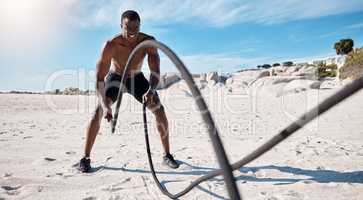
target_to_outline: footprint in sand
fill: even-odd
[[[7,178],[5,177],[10,177],[14,174],[10,173],[4,173],[3,177]]]
[[[303,180],[302,182],[305,184],[311,184],[315,182],[316,181],[310,180]]]
[[[298,193],[298,192],[293,190],[289,190],[286,194],[283,194],[290,197],[289,200],[290,198],[293,199],[304,199],[303,196],[303,194]]]
[[[44,138],[49,139],[55,139],[53,140],[60,138],[57,136],[47,136]]]
[[[112,192],[114,192],[124,189],[122,186],[123,185],[126,183],[131,181],[131,177],[127,178],[120,182],[109,186],[101,189],[102,190]]]
[[[77,153],[74,151],[68,151],[64,153],[68,155],[73,155]]]
[[[44,160],[49,161],[51,162],[57,160],[55,158],[45,157]]]
[[[106,162],[113,158],[114,157],[110,156],[106,158],[105,162]]]
[[[92,197],[88,197],[81,199],[84,200],[97,200],[97,197],[91,196]]]
[[[22,185],[12,186],[4,185],[6,186],[1,186],[1,188],[5,190],[8,195],[18,195],[20,193],[19,189],[23,186]]]

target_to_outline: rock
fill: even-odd
[[[211,80],[209,81],[208,82],[209,87],[210,86],[214,86],[217,82],[215,80]]]
[[[321,84],[321,82],[319,81],[315,81],[313,82],[308,86],[312,89],[319,89]]]
[[[285,72],[285,75],[293,75],[291,74],[298,71],[298,68],[295,66],[290,66],[292,67],[288,67]]]
[[[233,84],[233,77],[231,77],[227,79],[225,84],[227,85],[225,86],[229,86]]]
[[[173,84],[177,82],[182,79],[177,75],[179,74],[165,74],[161,75],[159,83],[157,87],[157,89],[165,89],[172,85]]]
[[[282,75],[285,71],[286,69],[286,67],[280,66],[276,66],[278,67],[274,67],[270,68],[271,72],[271,75],[276,76]]]
[[[260,78],[270,76],[271,74],[269,70],[265,70],[261,72],[257,77],[257,79]]]
[[[218,78],[218,82],[221,82],[219,83],[225,84],[227,79],[230,77],[224,76],[219,76]]]
[[[207,75],[205,73],[201,73],[203,74],[200,74],[200,82],[207,82],[207,78],[206,80]]]
[[[307,66],[302,66],[299,70],[291,73],[292,76],[301,76],[311,78],[316,77],[317,73],[317,67],[313,66],[305,65]]]
[[[207,74],[206,80],[208,83],[209,84],[211,83],[209,82],[215,81],[213,82],[217,83],[219,79],[218,77],[218,73],[216,72],[211,72]]]
[[[355,64],[357,65],[346,66],[342,66],[344,67],[340,68],[339,79],[349,79],[354,80],[362,76],[363,74],[363,64]]]

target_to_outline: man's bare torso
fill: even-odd
[[[123,72],[125,68],[128,59],[133,49],[140,43],[146,40],[153,39],[155,39],[153,37],[146,34],[140,32],[137,37],[137,39],[135,42],[131,43],[125,39],[122,35],[119,35],[109,41],[111,50],[112,57],[111,62],[111,66],[110,71],[112,71],[117,73],[121,75]],[[128,75],[132,75],[141,71],[143,61],[147,53],[147,49],[142,49],[137,52],[130,64],[129,70],[127,74]]]

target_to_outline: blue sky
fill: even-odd
[[[193,0],[177,1],[173,0],[155,1],[125,0],[121,1],[111,0],[61,0],[57,1],[41,0],[2,0],[0,8],[0,24],[2,28],[0,35],[0,90],[28,90],[41,91],[47,88],[61,88],[69,86],[80,86],[79,75],[87,78],[80,85],[92,88],[93,73],[101,48],[106,40],[119,33],[120,13],[127,9],[135,9],[141,16],[141,31],[153,35],[160,41],[172,48],[182,59],[193,73],[197,73],[210,71],[231,72],[248,67],[254,67],[259,64],[280,62],[288,60],[301,61],[334,56],[333,43],[342,38],[353,38],[356,47],[363,47],[363,0],[348,0],[344,1],[330,0],[308,0],[304,1],[290,0],[267,1],[263,0],[247,1],[228,0],[220,1]],[[161,72],[175,71],[175,67],[162,55]],[[54,78],[54,74],[61,74],[62,70],[73,71],[76,75],[69,74]],[[52,77],[55,81],[49,87],[49,81]],[[146,65],[143,70],[148,71]]]

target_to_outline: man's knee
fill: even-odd
[[[98,105],[95,110],[92,116],[92,121],[99,121],[97,122],[101,121],[103,113],[103,110],[101,105]]]
[[[159,100],[156,104],[151,105],[148,107],[150,111],[154,114],[158,116],[158,115],[166,113],[165,112],[164,107],[160,102]]]

